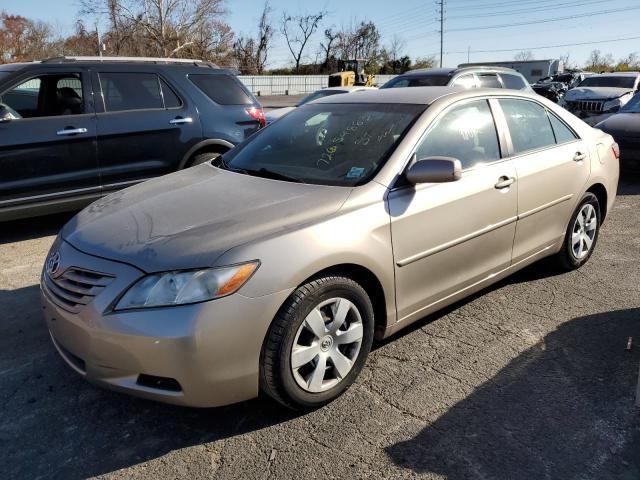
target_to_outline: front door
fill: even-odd
[[[499,99],[499,104],[504,114],[510,135],[512,155],[518,178],[518,220],[512,261],[517,262],[555,245],[563,239],[569,219],[579,199],[575,197],[576,192],[582,191],[590,174],[590,160],[588,146],[561,120],[539,103],[526,99]]]
[[[399,321],[411,321],[425,314],[430,307],[510,266],[517,213],[517,184],[515,180],[515,169],[511,161],[502,158],[492,113],[487,100],[473,100],[456,104],[440,115],[428,129],[416,150],[416,158],[420,159],[433,156],[445,156],[457,158],[462,162],[463,172],[461,180],[448,183],[405,186],[391,190],[388,197],[392,233],[396,281],[396,297]]]
[[[42,74],[33,74],[19,79],[11,86],[0,93],[0,103],[13,114],[0,124],[0,207],[16,207],[32,203],[55,201],[70,195],[96,194],[99,190],[99,184],[95,144],[96,133],[94,112],[91,105],[87,74],[83,71],[70,69]]]
[[[186,152],[202,138],[202,131],[196,108],[186,97],[177,93],[155,71],[137,72],[116,71],[112,69],[108,71],[100,71],[94,74],[94,86],[102,95],[102,101],[97,107],[98,161],[101,172],[101,182],[105,190],[117,188],[152,177],[176,171]]]

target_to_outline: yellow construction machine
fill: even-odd
[[[370,74],[365,74],[364,69],[365,60],[363,59],[340,61],[340,72],[334,73],[329,75],[328,84],[329,87],[362,86],[374,86],[375,76]]]

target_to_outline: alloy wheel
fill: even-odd
[[[571,240],[571,251],[576,259],[580,260],[588,255],[592,247],[596,234],[598,223],[596,210],[591,203],[586,203],[579,212],[575,220],[572,231]]]

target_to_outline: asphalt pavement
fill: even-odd
[[[622,183],[617,203],[607,218],[592,260],[580,270],[560,275],[546,261],[527,268],[505,281],[420,322],[375,347],[360,378],[343,397],[323,408],[306,414],[290,413],[266,398],[215,409],[189,409],[150,402],[93,387],[67,367],[54,350],[40,312],[38,280],[43,261],[57,231],[71,215],[61,215],[0,224],[0,478],[17,479],[102,477],[111,479],[210,478],[223,479],[284,478],[445,478],[453,480],[480,479],[640,479],[640,408],[634,406],[640,357],[640,180]],[[634,338],[631,351],[625,350],[629,337]]]

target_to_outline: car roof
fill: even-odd
[[[368,90],[373,90],[377,89],[375,87],[357,86],[343,86],[339,87],[329,87],[323,88],[316,91],[342,91],[351,93],[352,92]]]
[[[456,73],[484,71],[490,71],[520,74],[515,70],[510,68],[486,65],[488,66],[475,66],[452,68],[431,68],[410,70],[400,75],[401,76],[411,76],[415,75],[418,76],[427,74],[430,75],[450,75]]]
[[[607,72],[599,74],[595,74],[595,76],[599,76],[601,77],[608,76],[617,76],[632,77],[636,77],[640,75],[640,72],[636,71],[628,71],[624,72]]]
[[[447,95],[464,91],[464,89],[452,87],[411,87],[409,88],[371,89],[372,90],[361,91],[348,95],[342,95],[328,96],[314,101],[313,103],[362,103],[417,104],[429,105],[439,98]]]

